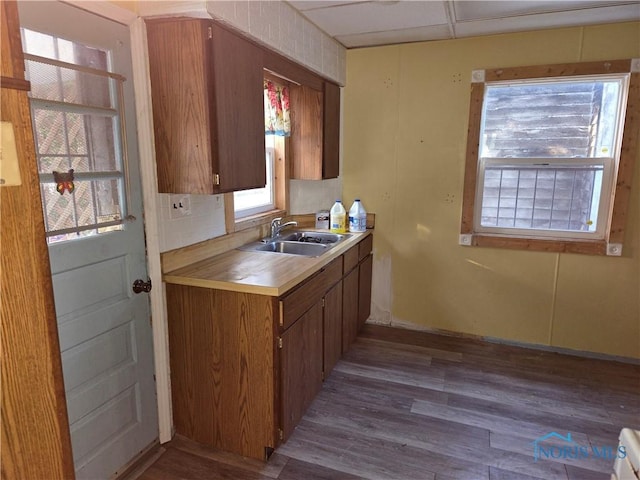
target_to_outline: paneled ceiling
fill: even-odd
[[[522,1],[495,0],[491,1],[435,0],[368,1],[312,0],[289,0],[289,4],[322,30],[348,48],[422,41],[446,39],[551,28],[640,20],[640,1],[584,1],[580,0]]]

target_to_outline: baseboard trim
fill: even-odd
[[[370,318],[367,323],[372,325],[389,327],[422,332],[451,337],[471,339],[488,343],[498,344],[542,351],[551,353],[555,353],[578,357],[617,362],[635,365],[640,365],[640,359],[613,355],[595,352],[576,350],[564,347],[560,347],[530,343],[494,337],[477,335],[416,325],[405,322],[394,322],[388,323],[376,322]]]
[[[624,363],[636,365],[640,365],[640,359],[613,355],[601,353],[576,350],[564,347],[559,347],[528,343],[515,341],[492,337],[479,337],[480,339],[489,343],[493,343],[544,351],[547,352],[586,358]]]
[[[146,447],[137,455],[112,476],[109,480],[135,480],[167,450],[159,444],[159,440],[155,439],[151,444]]]

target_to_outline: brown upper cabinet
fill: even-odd
[[[290,99],[292,123],[291,146],[291,178],[306,180],[318,180],[338,177],[339,171],[340,94],[340,87],[324,80],[321,91],[306,85],[292,86]]]
[[[264,51],[265,69],[292,82],[290,86],[290,100],[292,123],[289,160],[291,165],[291,179],[317,180],[335,178],[339,175],[340,98],[340,87],[336,84],[326,80],[301,66],[272,51]]]
[[[322,175],[322,179],[337,178],[339,175],[339,147],[340,125],[340,86],[329,82],[324,82],[323,142],[323,152]]]
[[[266,179],[264,136],[263,75],[263,51],[251,42],[211,21],[186,19],[147,20],[147,29],[159,193],[213,194],[265,186]]]

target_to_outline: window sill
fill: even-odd
[[[463,234],[463,236],[467,236],[471,238],[464,242],[461,235],[461,245],[497,248],[515,249],[522,250],[561,253],[571,253],[597,255],[607,255],[618,256],[621,254],[608,252],[608,243],[604,240],[567,240],[549,239],[517,238],[483,234]]]

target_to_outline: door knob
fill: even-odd
[[[134,293],[138,294],[143,292],[147,293],[151,291],[152,287],[152,283],[150,279],[149,279],[145,282],[144,280],[140,279],[136,279],[133,283],[132,290],[133,288]]]

